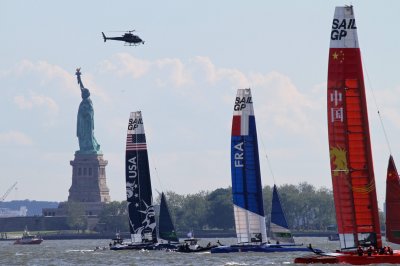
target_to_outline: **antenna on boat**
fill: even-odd
[[[367,77],[368,82],[370,86],[369,87],[370,90],[372,94],[372,96],[374,100],[375,107],[377,111],[377,112],[380,122],[384,135],[386,142],[387,145],[389,150],[390,155],[392,154],[391,147],[383,121],[379,108],[377,102],[373,88],[372,84],[370,80],[368,72],[366,67],[365,65],[365,70]]]

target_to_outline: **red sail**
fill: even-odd
[[[366,99],[360,50],[358,45],[357,30],[352,6],[336,7],[335,14],[332,25],[329,58],[327,93],[328,126],[331,172],[338,229],[342,249],[349,248],[355,248],[359,245],[367,246],[372,245],[378,248],[382,247],[373,165],[370,140]]]
[[[400,181],[398,173],[392,156],[390,156],[388,166],[387,172],[386,189],[386,238],[389,242],[400,244]]]

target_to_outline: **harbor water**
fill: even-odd
[[[124,251],[96,250],[95,252],[96,247],[107,248],[111,240],[103,239],[96,240],[45,240],[41,245],[13,245],[13,241],[4,241],[0,242],[0,265],[194,265],[230,265],[283,265],[292,264],[295,257],[306,255],[312,253],[302,252],[276,253],[237,253],[225,254],[195,253],[190,254],[161,251],[136,251],[130,250]],[[305,246],[311,243],[313,247],[321,249],[325,251],[333,251],[339,248],[339,241],[330,241],[325,237],[300,237],[295,239],[297,243],[303,243]],[[236,238],[222,238],[218,240],[223,244],[235,244]],[[201,239],[200,244],[206,246],[208,242],[215,243],[218,239]]]

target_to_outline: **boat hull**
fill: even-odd
[[[302,247],[299,245],[233,245],[229,246],[221,246],[214,248],[211,249],[211,253],[225,253],[246,252],[263,252],[267,253],[272,252],[311,252],[310,248]]]
[[[23,245],[41,244],[43,241],[43,239],[37,239],[29,240],[17,239],[14,243],[14,244]]]
[[[122,250],[153,250],[155,246],[156,245],[152,243],[150,244],[142,244],[138,243],[140,244],[119,244],[111,246],[110,249],[111,250],[117,251]]]
[[[153,250],[177,250],[178,248],[179,247],[175,244],[162,243],[158,243],[158,244],[153,245]]]
[[[181,246],[176,250],[175,250],[176,252],[185,253],[192,253],[207,252],[213,249],[219,247],[215,245],[207,247],[202,247],[195,249],[189,249],[191,248],[187,249],[183,247],[185,246]]]
[[[293,263],[306,264],[346,264],[357,265],[380,264],[400,264],[400,255],[399,251],[395,251],[394,255],[388,255],[372,254],[370,257],[366,254],[360,256],[356,254],[338,253],[327,253],[318,255],[296,258]]]

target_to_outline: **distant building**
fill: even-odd
[[[27,210],[26,206],[21,206],[19,210],[14,210],[7,208],[0,208],[0,218],[17,217],[23,217],[27,216],[27,214],[28,210]]]

